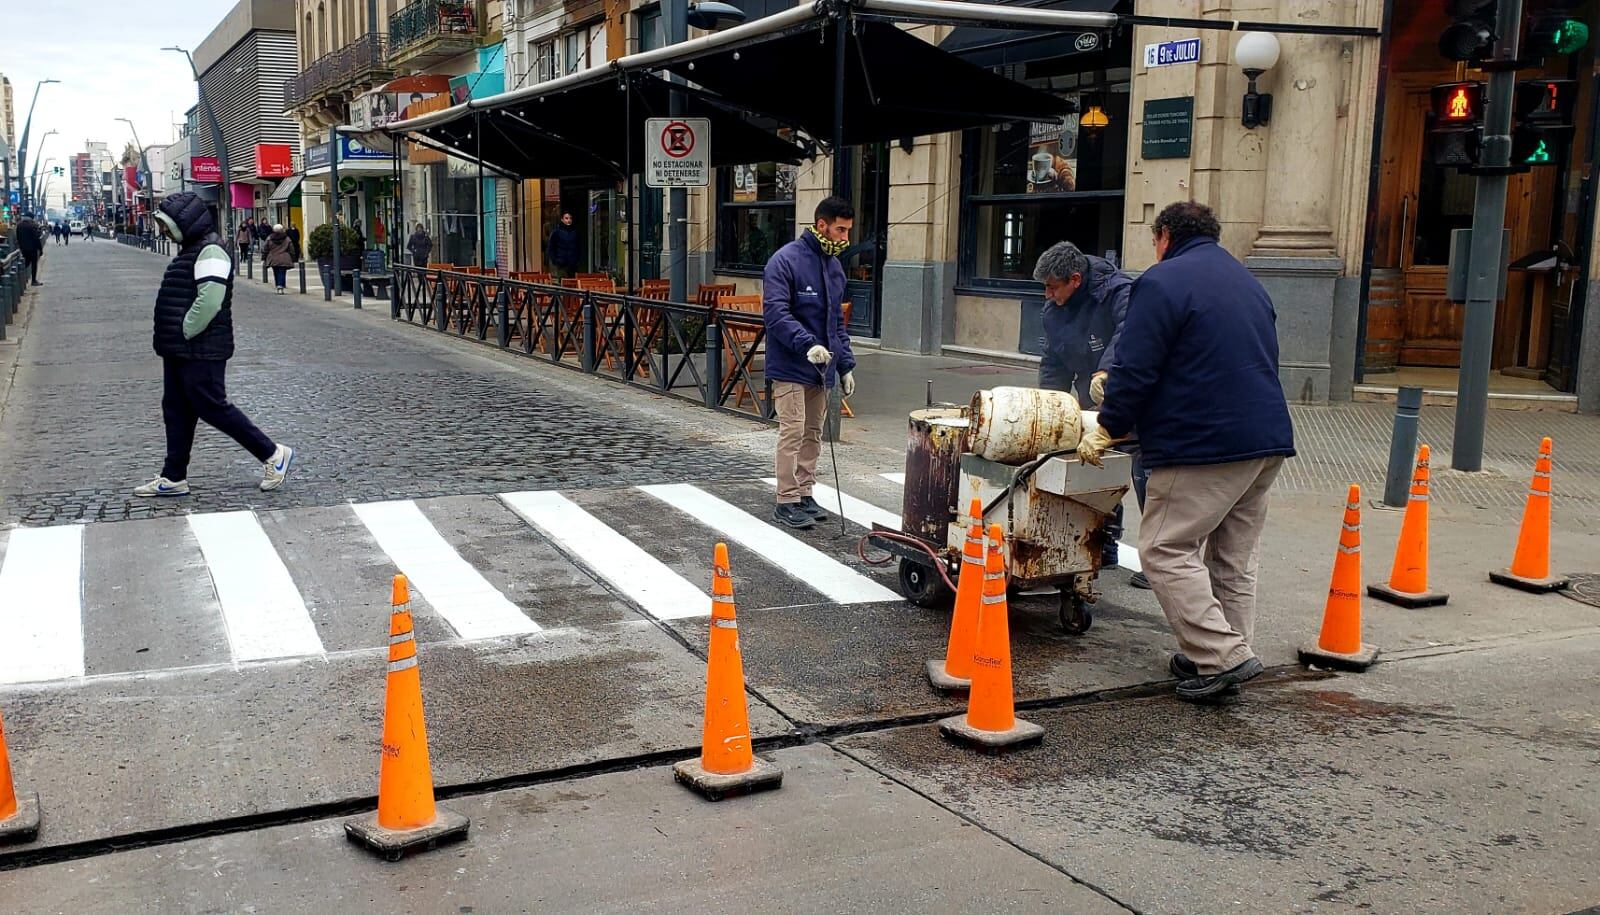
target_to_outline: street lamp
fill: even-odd
[[[33,186],[32,190],[33,196],[42,200],[41,187],[48,186],[49,182],[51,164],[55,161],[54,157],[49,157],[42,162],[45,173],[43,184],[41,184],[38,174],[39,168],[37,162],[32,182]],[[48,206],[47,201],[42,201],[42,205]]]
[[[1268,32],[1246,32],[1240,38],[1235,49],[1235,60],[1248,79],[1248,87],[1243,99],[1241,121],[1244,128],[1251,129],[1270,122],[1272,103],[1272,94],[1257,92],[1256,79],[1276,65],[1280,54],[1280,46],[1276,36]]]
[[[143,173],[141,184],[150,198],[150,214],[154,213],[153,176],[150,171],[146,150],[140,141],[134,124],[129,118],[119,117],[115,119],[127,124],[130,128],[136,145],[139,150],[141,168]]]
[[[37,156],[35,166],[23,190],[24,195],[30,195],[31,187],[37,187],[39,175]],[[38,146],[41,153],[49,137],[59,132],[52,128],[41,137]],[[25,196],[24,210],[31,210],[31,206],[26,201],[31,198]],[[21,165],[19,156],[19,172],[21,172]]]
[[[37,82],[18,148],[18,181],[21,186],[21,201],[24,211],[31,211],[29,189],[25,178],[28,141],[32,119],[38,96],[41,87],[46,84],[60,83],[60,80],[46,79]]]
[[[214,147],[218,158],[221,172],[221,183],[218,208],[222,237],[231,241],[231,187],[229,163],[221,131],[214,111],[206,95],[200,75],[188,50],[175,46],[162,47],[161,50],[182,53],[188,61],[197,84],[199,102],[207,117]]]

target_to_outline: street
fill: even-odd
[[[236,279],[233,309],[239,344],[228,375],[233,401],[300,456],[282,491],[259,492],[259,464],[212,429],[201,427],[186,499],[136,500],[130,492],[161,464],[160,361],[150,353],[150,304],[167,259],[116,243],[54,248],[0,354],[0,706],[16,781],[40,795],[44,822],[36,843],[0,847],[0,893],[10,911],[823,911],[1575,911],[1600,903],[1600,673],[1600,615],[1592,596],[1530,595],[1489,584],[1485,572],[1508,561],[1534,441],[1507,440],[1537,427],[1556,438],[1554,565],[1569,573],[1600,571],[1600,426],[1591,415],[1526,413],[1495,419],[1490,449],[1506,466],[1470,479],[1437,470],[1432,574],[1450,604],[1416,611],[1365,601],[1364,639],[1384,650],[1379,664],[1361,675],[1304,669],[1294,659],[1321,619],[1344,485],[1373,472],[1351,434],[1367,405],[1296,407],[1298,456],[1274,498],[1263,548],[1257,649],[1269,671],[1230,706],[1176,703],[1165,666],[1172,639],[1154,597],[1106,569],[1091,631],[1064,635],[1050,594],[1015,598],[1009,621],[1020,714],[1046,728],[1043,746],[1004,757],[983,757],[941,741],[933,722],[963,706],[928,689],[922,663],[943,653],[949,617],[901,600],[893,567],[862,564],[855,543],[872,521],[897,524],[901,492],[893,414],[921,405],[917,397],[847,427],[838,451],[850,525],[791,532],[771,522],[771,428],[389,320],[386,303],[271,295],[260,280]],[[341,821],[374,805],[392,575],[409,576],[438,797],[474,821],[465,843],[388,865],[345,842]],[[729,543],[755,749],[786,771],[781,790],[710,804],[674,785],[669,765],[699,752],[713,544]],[[1386,574],[1400,513],[1369,509],[1363,519],[1368,581]],[[863,355],[862,387],[889,380],[892,358]]]

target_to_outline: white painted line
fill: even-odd
[[[21,683],[83,676],[85,672],[82,611],[83,525],[13,529],[0,572],[0,683]]]
[[[905,482],[905,473],[901,472],[895,473],[879,473],[881,477],[900,486],[904,486]]]
[[[187,520],[200,546],[210,572],[221,609],[234,661],[239,662],[324,654],[324,649],[305,603],[278,553],[252,511],[234,511],[209,514],[189,514]]]
[[[840,603],[901,601],[900,595],[773,526],[694,486],[687,484],[640,486],[641,491],[670,505],[743,545],[813,589]]]
[[[875,522],[897,531],[901,529],[901,519],[897,514],[855,497],[845,494],[843,498],[844,515],[849,521],[870,529]],[[820,506],[833,515],[839,508],[839,493],[832,488],[818,483],[813,485],[813,496]],[[777,487],[777,478],[766,478],[765,482],[770,486]]]
[[[660,621],[705,616],[710,613],[710,596],[622,535],[558,492],[550,491],[529,491],[502,494],[501,499],[524,520],[636,603],[649,615]]]
[[[463,639],[484,639],[540,632],[540,628],[456,552],[412,501],[402,500],[352,505],[353,510],[400,571],[406,575],[410,583]]]

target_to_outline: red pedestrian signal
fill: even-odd
[[[1482,123],[1484,92],[1483,84],[1478,82],[1443,83],[1430,91],[1429,140],[1432,160],[1436,165],[1469,168],[1477,166]]]

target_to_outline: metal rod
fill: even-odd
[[[1423,388],[1415,386],[1401,386],[1398,392],[1383,500],[1384,505],[1400,508],[1408,503],[1409,489],[1417,447],[1420,408],[1422,404]]]
[[[680,187],[673,187],[668,190],[667,221],[667,246],[670,251],[669,264],[669,299],[680,302],[687,301],[687,191]],[[687,0],[666,0],[662,5],[667,48],[688,44]],[[685,109],[685,96],[674,88],[669,93],[669,116],[676,118],[683,116]],[[669,74],[669,81],[675,84],[683,82],[681,77]],[[728,31],[737,32],[741,26]]]
[[[330,126],[329,136],[330,148],[331,211],[332,263],[333,296],[337,296],[342,294],[340,215],[340,194],[338,166],[340,155],[340,137],[338,125]]]
[[[484,187],[484,171],[482,159],[482,113],[474,113],[473,133],[478,170],[476,186],[477,194],[479,258],[478,265],[480,269],[487,269],[486,248],[486,226],[485,219],[486,213]]]

